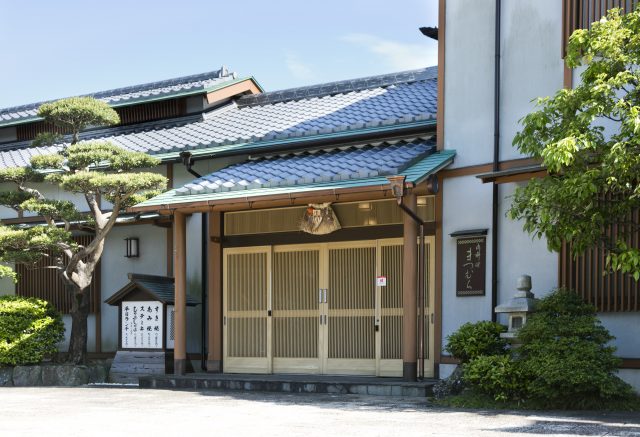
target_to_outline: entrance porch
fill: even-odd
[[[149,209],[173,215],[173,262],[175,281],[175,329],[174,372],[183,376],[186,369],[186,217],[195,212],[207,217],[207,330],[207,371],[212,372],[387,376],[415,380],[418,375],[435,376],[439,297],[435,290],[437,281],[438,207],[427,180],[452,162],[456,153],[436,150],[432,139],[412,139],[262,157],[227,167],[134,207],[138,211]],[[327,234],[312,235],[299,231],[304,212],[317,206],[334,209],[342,228]],[[392,189],[386,175],[400,176],[403,190]],[[429,262],[420,267],[418,247],[426,245]],[[418,282],[418,271],[427,271],[427,282]],[[427,237],[419,242],[417,221]]]

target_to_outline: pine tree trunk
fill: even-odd
[[[82,289],[74,287],[72,291],[74,297],[71,311],[72,325],[70,337],[69,352],[68,360],[75,364],[85,364],[87,356],[88,325],[87,323],[89,312],[89,287]]]

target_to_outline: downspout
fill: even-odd
[[[495,7],[495,37],[494,84],[494,134],[493,163],[492,167],[494,172],[499,170],[500,148],[500,87],[501,79],[500,74],[501,28],[501,0],[496,0]],[[498,294],[498,228],[499,224],[498,215],[498,203],[499,199],[498,184],[494,181],[492,188],[492,260],[491,283],[491,320],[495,322],[497,320],[497,316],[493,309],[497,306]]]
[[[208,213],[201,213],[201,369],[207,371],[206,362],[206,358],[207,352],[206,348],[207,316],[206,310],[207,306],[207,247],[208,217]],[[187,151],[183,151],[179,155],[187,171],[194,176],[198,178],[203,177],[193,169],[193,161],[191,153]]]

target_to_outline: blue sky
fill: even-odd
[[[210,71],[225,65],[242,76],[253,75],[268,90],[273,90],[436,65],[437,43],[421,35],[417,27],[437,25],[437,0],[208,0],[127,0],[73,0],[39,1],[0,0],[0,40],[3,46],[0,64],[0,108]]]

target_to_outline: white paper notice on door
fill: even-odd
[[[377,276],[376,279],[376,286],[383,287],[385,287],[387,284],[387,277],[385,276]]]

